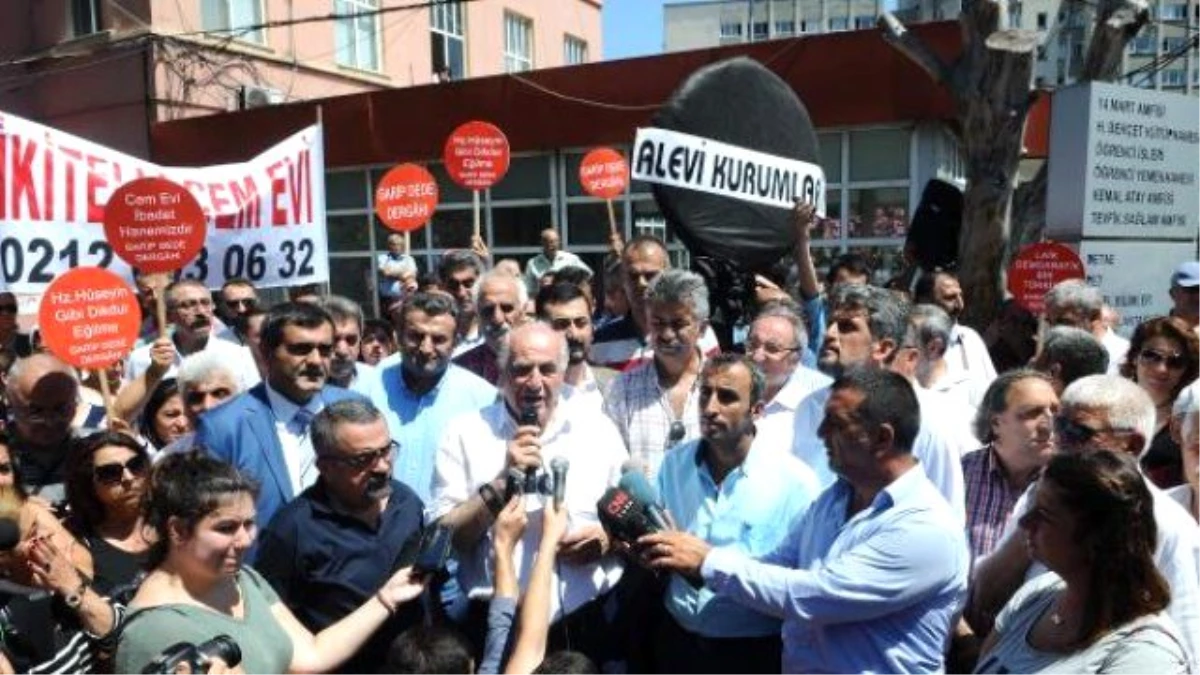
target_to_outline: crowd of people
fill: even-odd
[[[982,334],[958,322],[968,302],[952,269],[933,269],[880,285],[869,258],[846,253],[819,276],[809,245],[815,214],[798,205],[791,285],[759,278],[736,340],[721,342],[711,328],[710,280],[670,265],[666,244],[650,236],[614,241],[603,271],[564,251],[554,228],[541,233],[542,253],[527,262],[493,259],[483,242],[444,255],[436,272],[423,276],[397,234],[377,261],[381,318],[367,318],[357,302],[304,286],[268,308],[251,282],[231,278],[216,292],[191,279],[136,274],[145,320],[140,343],[123,362],[101,373],[78,373],[17,329],[15,297],[0,292],[0,543],[2,672],[712,672],[1126,672],[1191,673],[1200,668],[1200,340],[1200,263],[1184,262],[1166,279],[1175,307],[1120,337],[1100,291],[1082,281],[1061,282],[1045,296],[1045,315],[1035,318],[1010,299]],[[237,643],[237,657],[217,648],[223,635]],[[164,299],[167,325],[158,325],[153,306]]]

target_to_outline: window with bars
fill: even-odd
[[[69,7],[70,8],[72,35],[78,37],[95,33],[100,31],[100,21],[99,0],[71,0]]]
[[[720,38],[741,38],[743,31],[743,27],[741,23],[737,22],[723,22],[720,26]]]
[[[582,39],[568,34],[564,36],[564,55],[563,60],[565,65],[576,65],[588,62],[588,45],[586,41]]]
[[[335,35],[336,61],[340,65],[368,71],[380,71],[379,20],[379,0],[334,0],[334,12],[345,17],[335,21]]]
[[[509,73],[527,71],[533,69],[533,29],[531,20],[518,14],[506,11],[504,15],[504,48],[505,72]]]
[[[264,23],[264,14],[261,0],[201,0],[201,22],[204,30],[216,32],[242,41],[260,44],[265,44],[265,31],[261,28],[249,28]],[[72,3],[73,8],[93,3],[77,0]],[[75,16],[77,31],[79,17]]]
[[[779,20],[775,22],[775,32],[778,37],[786,37],[795,34],[795,21],[791,20]]]
[[[465,36],[462,4],[456,0],[443,0],[432,5],[430,26],[431,36],[431,61],[434,74],[445,73],[449,79],[456,80],[466,77]]]

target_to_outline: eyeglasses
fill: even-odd
[[[361,471],[372,467],[382,458],[389,457],[398,451],[400,445],[395,441],[391,441],[387,446],[353,455],[339,455],[330,453],[319,455],[323,459],[344,465],[355,471]]]
[[[1183,370],[1187,365],[1187,359],[1181,354],[1168,354],[1152,349],[1147,348],[1140,351],[1137,358],[1145,365],[1150,366],[1164,365],[1171,370]]]
[[[1080,423],[1060,414],[1054,418],[1054,430],[1060,444],[1072,446],[1078,446],[1086,444],[1099,435],[1104,433],[1117,434],[1132,433],[1133,430],[1125,429],[1104,428],[1098,429]]]
[[[745,344],[746,354],[750,355],[761,349],[767,356],[774,357],[779,357],[786,354],[799,351],[799,347],[784,347],[772,342],[763,343],[753,340],[748,340]]]
[[[251,310],[257,306],[257,300],[253,298],[242,298],[240,299],[225,300],[225,304],[231,308],[244,307]]]
[[[669,449],[683,440],[686,435],[686,428],[682,421],[675,420],[671,424],[669,430],[667,441],[667,448]]]
[[[107,485],[113,485],[121,482],[127,469],[134,478],[144,475],[148,467],[148,459],[142,455],[136,455],[123,463],[115,463],[96,465],[93,469],[93,473],[97,482]]]
[[[13,403],[11,409],[15,417],[31,421],[43,422],[57,420],[68,420],[76,414],[77,404],[74,400],[51,407],[43,407],[39,405],[28,406],[23,404]]]
[[[299,342],[301,343],[288,343],[283,345],[284,349],[292,356],[300,357],[307,356],[316,350],[322,358],[329,358],[333,352],[333,343]]]
[[[5,304],[0,306],[0,313],[5,314],[12,314],[14,315],[18,313],[18,306],[15,304]]]

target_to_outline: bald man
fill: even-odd
[[[64,482],[66,470],[66,457],[75,429],[72,425],[79,399],[79,384],[75,372],[66,364],[49,354],[36,354],[15,362],[7,380],[6,387],[12,418],[13,453],[18,469],[17,478],[31,495],[38,495],[57,506],[65,501]]]
[[[561,240],[557,231],[553,228],[545,228],[540,235],[540,240],[542,252],[529,260],[526,265],[525,278],[528,293],[532,296],[536,294],[540,286],[541,278],[548,273],[553,272],[565,267],[577,267],[587,270],[590,275],[592,270],[577,256],[569,252],[561,250]]]

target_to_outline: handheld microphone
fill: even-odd
[[[640,471],[629,471],[624,473],[618,483],[618,487],[632,495],[644,508],[646,516],[653,525],[657,531],[665,531],[670,529],[665,511],[659,503],[659,496],[654,488]]]
[[[21,542],[21,533],[17,521],[11,518],[0,518],[0,551],[11,551]]]
[[[598,518],[605,532],[615,539],[632,545],[642,536],[659,531],[647,516],[645,505],[627,491],[619,487],[608,489],[597,503]]]
[[[520,426],[538,426],[538,419],[536,407],[529,405],[523,405],[521,409],[518,422]],[[524,490],[525,493],[537,493],[537,469],[530,467],[525,469]]]
[[[564,457],[558,456],[551,459],[550,466],[553,477],[553,494],[554,504],[556,509],[561,509],[565,496],[567,474],[569,467],[569,460]]]

